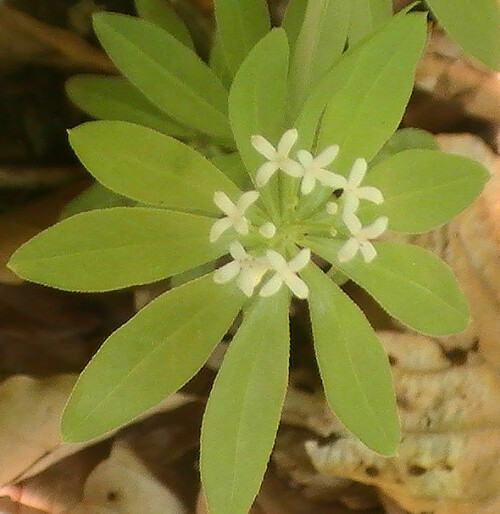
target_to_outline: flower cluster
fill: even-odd
[[[266,158],[266,162],[256,171],[255,182],[258,189],[264,188],[275,174],[280,171],[291,178],[300,180],[300,192],[304,195],[310,195],[318,185],[334,190],[341,190],[340,202],[331,200],[326,203],[326,213],[333,217],[328,231],[329,237],[337,237],[335,222],[339,216],[348,234],[336,257],[340,263],[348,262],[360,253],[366,263],[373,261],[377,254],[371,241],[384,233],[388,225],[388,217],[381,217],[364,227],[356,214],[362,199],[380,205],[384,200],[381,191],[374,187],[361,185],[368,169],[366,159],[360,158],[355,160],[347,178],[328,169],[336,159],[340,149],[337,145],[329,146],[316,156],[305,150],[298,150],[295,161],[290,155],[298,139],[298,133],[295,128],[285,132],[275,147],[261,135],[252,135],[251,142],[256,151]],[[307,266],[311,258],[310,248],[301,248],[289,262],[276,248],[273,241],[279,233],[279,227],[268,221],[255,230],[267,243],[257,256],[250,254],[240,240],[234,240],[229,246],[229,252],[233,260],[216,271],[214,275],[215,282],[221,284],[235,280],[237,285],[249,298],[269,272],[273,275],[260,289],[259,295],[265,297],[274,295],[285,284],[296,297],[306,299],[309,293],[307,285],[297,274]],[[218,191],[214,194],[214,203],[226,215],[214,223],[210,232],[210,240],[213,244],[227,231],[232,229],[240,236],[246,236],[250,233],[251,223],[246,213],[259,198],[259,192],[253,190],[244,193],[234,203],[224,192]]]

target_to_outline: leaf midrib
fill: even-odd
[[[128,46],[130,47],[152,64],[161,71],[160,75],[168,77],[187,94],[187,96],[194,98],[199,103],[207,108],[214,113],[222,116],[227,123],[224,124],[229,128],[229,124],[227,120],[227,116],[225,112],[221,110],[207,99],[199,94],[196,90],[190,88],[189,85],[184,82],[177,76],[167,71],[160,62],[155,59],[149,54],[145,52],[142,48],[126,38],[116,29],[107,23],[108,28],[120,39]],[[156,100],[147,95],[155,104],[158,104]],[[214,74],[213,80],[218,80]]]
[[[117,391],[123,388],[124,383],[128,382],[133,374],[136,374],[145,365],[146,361],[150,361],[152,357],[166,346],[172,338],[173,338],[180,332],[188,328],[193,322],[193,317],[201,318],[209,310],[213,308],[214,304],[213,300],[203,304],[200,310],[194,311],[189,310],[190,314],[185,320],[179,324],[160,342],[135,364],[129,370],[125,375],[93,409],[89,410],[85,416],[80,419],[80,424],[84,424],[87,420],[95,415],[109,399],[110,397],[114,396]],[[125,328],[135,321],[133,317],[129,322],[121,328]],[[114,333],[119,334],[121,329]],[[96,356],[102,351],[100,350]]]
[[[400,275],[388,268],[377,266],[377,258],[369,265],[373,268],[376,268],[379,272],[382,275],[386,274],[394,276],[398,282],[401,281],[409,283],[418,289],[423,290],[426,295],[439,300],[442,304],[458,314],[463,314],[458,308],[448,302],[442,297],[423,285],[413,281],[407,278],[407,275]],[[364,280],[359,280],[359,276],[352,269],[338,263],[337,259],[332,259],[327,247],[326,252],[321,249],[325,247],[324,243],[320,243],[320,246],[312,241],[310,241],[311,245],[311,249],[316,248],[315,253],[316,253],[329,262],[336,261],[332,264],[343,272],[352,280],[365,289]],[[374,298],[379,302],[378,295],[373,294]]]

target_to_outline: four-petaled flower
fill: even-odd
[[[253,135],[250,141],[255,149],[268,160],[259,169],[256,174],[256,183],[259,188],[265,186],[274,174],[279,170],[293,177],[301,177],[303,170],[299,163],[290,158],[289,155],[298,138],[298,133],[296,129],[290,129],[284,133],[276,148],[266,139],[260,135]]]
[[[341,182],[339,188],[343,189],[342,197],[344,201],[343,211],[345,215],[348,215],[356,213],[361,200],[366,200],[380,205],[385,200],[380,189],[370,186],[359,187],[366,174],[367,170],[367,164],[366,160],[358,157],[355,161],[350,171],[349,178],[341,177]]]
[[[256,185],[262,188],[278,170],[297,178],[301,178],[301,194],[308,195],[313,191],[317,182],[327,187],[343,190],[342,197],[343,201],[342,220],[350,232],[350,236],[338,252],[337,257],[340,262],[350,261],[360,252],[365,262],[369,264],[378,254],[370,240],[378,237],[387,229],[388,221],[387,217],[381,217],[364,228],[356,215],[361,199],[380,204],[384,199],[380,190],[371,186],[360,187],[367,170],[367,162],[362,158],[356,159],[347,178],[327,169],[335,159],[340,151],[338,145],[329,146],[315,157],[308,151],[300,149],[297,153],[298,162],[294,161],[289,155],[298,138],[297,129],[289,129],[281,138],[276,148],[261,135],[252,135],[251,142],[255,149],[268,159],[256,173]],[[235,279],[237,285],[249,298],[269,270],[275,273],[258,292],[263,297],[268,297],[277,293],[284,284],[300,299],[307,299],[309,292],[308,287],[298,274],[311,260],[311,251],[307,247],[301,250],[288,263],[284,256],[268,247],[264,257],[261,249],[258,257],[248,253],[239,240],[235,240],[228,248],[233,260],[215,272],[214,279],[215,283],[223,284]],[[217,191],[214,195],[214,203],[227,215],[213,223],[210,233],[210,241],[215,243],[226,230],[233,228],[239,235],[248,235],[250,228],[250,222],[245,216],[246,211],[259,197],[259,193],[255,191],[244,192],[235,204],[223,191]],[[266,222],[258,228],[258,233],[262,238],[272,240],[277,233],[277,228],[272,222]],[[333,200],[326,204],[326,213],[334,217],[339,212],[339,204]],[[337,237],[337,229],[333,224],[328,231],[331,237]]]
[[[317,181],[326,186],[338,189],[345,183],[345,178],[326,169],[335,159],[338,155],[339,149],[339,145],[334,145],[328,147],[314,158],[312,154],[305,150],[301,150],[296,154],[303,168],[302,173],[301,192],[305,195],[310,194],[313,190]]]
[[[224,192],[218,191],[214,193],[214,202],[218,208],[227,216],[218,220],[213,225],[210,232],[210,242],[216,242],[223,233],[230,228],[234,228],[238,234],[247,235],[249,231],[249,223],[245,216],[247,210],[259,197],[258,191],[251,191],[243,193],[236,203],[233,203]]]
[[[386,231],[388,224],[388,218],[384,216],[377,219],[370,225],[363,227],[359,219],[353,214],[348,214],[344,216],[344,222],[352,235],[339,251],[337,255],[339,262],[347,262],[354,258],[359,251],[361,253],[366,263],[373,261],[377,254],[376,250],[370,240],[378,237]]]
[[[268,267],[264,258],[255,258],[248,254],[240,242],[235,241],[229,247],[230,253],[234,260],[223,266],[216,271],[214,275],[214,281],[219,284],[224,284],[236,278],[236,283],[239,288],[246,296],[251,297],[255,288],[260,282]]]
[[[259,294],[263,297],[268,297],[273,295],[278,292],[284,283],[285,283],[295,296],[301,299],[307,299],[309,292],[308,287],[302,279],[296,274],[301,270],[309,263],[311,255],[309,248],[304,248],[293,258],[287,263],[284,257],[279,253],[273,250],[268,250],[266,254],[267,260],[270,268],[276,272],[274,276],[262,287]]]

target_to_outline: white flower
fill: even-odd
[[[388,224],[388,217],[381,217],[377,219],[370,225],[363,227],[359,219],[353,214],[349,214],[344,217],[344,221],[352,236],[342,247],[339,251],[337,255],[339,262],[349,262],[360,251],[366,263],[373,261],[377,254],[373,244],[368,240],[377,238],[386,231]]]
[[[232,227],[241,235],[247,235],[249,231],[249,221],[244,217],[246,210],[259,198],[259,193],[255,191],[251,191],[243,193],[236,203],[233,203],[225,193],[219,191],[214,193],[214,202],[218,208],[226,214],[226,217],[217,220],[213,225],[210,232],[210,242],[215,243],[224,232]]]
[[[303,168],[302,176],[301,191],[304,195],[310,194],[318,181],[324,185],[334,188],[340,188],[341,186],[343,177],[332,172],[326,169],[337,157],[339,150],[339,146],[335,145],[327,148],[314,158],[312,154],[305,150],[301,150],[296,154]]]
[[[269,222],[265,222],[259,229],[259,233],[264,237],[267,239],[272,239],[276,233],[276,227],[273,223]]]
[[[252,296],[255,288],[260,282],[263,276],[268,269],[267,262],[264,258],[255,258],[248,254],[242,245],[238,242],[232,242],[229,248],[230,253],[234,260],[218,269],[214,274],[214,282],[221,284],[226,283],[236,278],[236,283],[239,289],[248,297]]]
[[[340,188],[344,189],[342,196],[344,200],[344,207],[343,212],[346,214],[352,214],[356,213],[360,203],[360,200],[367,200],[380,205],[384,201],[384,197],[379,189],[371,186],[359,187],[366,174],[368,166],[366,160],[362,158],[357,158],[352,167],[348,179],[342,177],[343,182]]]
[[[299,163],[290,158],[289,154],[298,139],[298,131],[295,129],[290,129],[284,133],[276,148],[266,139],[260,135],[256,135],[252,136],[251,141],[252,146],[262,155],[268,160],[260,167],[256,174],[256,183],[259,188],[265,186],[275,173],[280,170],[293,177],[298,177],[302,175],[302,168]]]
[[[277,273],[263,286],[260,292],[260,296],[265,297],[271,296],[278,292],[284,282],[292,292],[299,298],[304,299],[308,297],[309,291],[307,286],[303,280],[296,273],[301,270],[309,263],[311,254],[309,249],[305,248],[300,251],[288,264],[284,257],[278,252],[271,250],[267,251],[266,256],[271,269]]]

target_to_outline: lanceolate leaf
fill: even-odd
[[[496,70],[500,70],[500,7],[497,0],[462,0],[458,2],[451,2],[447,0],[426,0],[428,4],[440,23],[453,39],[469,54],[478,59],[491,68]]]
[[[219,80],[206,64],[188,48],[165,31],[153,24],[141,19],[112,13],[100,13],[94,16],[94,28],[104,48],[126,77],[137,87],[158,107],[168,115],[188,126],[216,137],[232,140],[227,115],[227,92]]]
[[[146,20],[151,22],[157,25],[169,33],[179,41],[188,47],[194,48],[192,39],[187,28],[168,1],[162,0],[135,0],[136,9],[139,15]]]
[[[360,211],[361,216],[387,215],[389,219],[389,227],[393,230],[401,232],[416,233],[426,232],[447,222],[471,204],[482,190],[489,175],[482,165],[470,159],[459,156],[445,154],[438,151],[418,149],[401,152],[376,165],[367,175],[366,184],[373,185],[382,191],[385,199],[384,203],[374,208],[373,204],[364,203]]]
[[[243,191],[251,189],[252,185],[249,175],[239,153],[237,152],[227,154],[220,154],[212,158],[212,163]]]
[[[9,267],[21,277],[32,281],[60,289],[93,292],[110,290],[157,281],[220,257],[227,251],[227,245],[209,243],[209,233],[214,219],[200,216],[157,209],[123,207],[92,211],[71,217],[48,229],[29,241],[10,258]]]
[[[270,19],[267,4],[264,0],[215,0],[215,11],[218,31],[225,57],[226,62],[232,75],[235,75],[244,59],[257,42],[266,35],[270,28]]]
[[[98,209],[102,209],[116,207],[126,207],[133,206],[135,202],[125,197],[116,194],[103,186],[100,183],[96,182],[90,186],[66,206],[62,212],[60,218],[63,219],[70,217],[74,215]]]
[[[117,77],[102,77],[90,75],[72,77],[66,84],[66,90],[69,97],[78,107],[95,118],[105,120],[113,120],[126,121],[146,126],[175,137],[185,137],[192,132],[178,123],[170,119],[152,104],[133,86],[127,80]]]
[[[181,387],[200,369],[216,345],[225,334],[244,302],[244,295],[232,286],[222,286],[214,283],[212,274],[170,291],[155,300],[109,337],[81,375],[69,400],[62,419],[62,435],[65,442],[77,442],[95,438],[130,421]]]
[[[398,16],[398,23],[380,32],[357,52],[353,53],[352,59],[339,64],[340,72],[334,83],[338,88],[331,97],[323,116],[319,132],[317,147],[318,152],[335,143],[340,146],[340,152],[331,169],[346,175],[356,158],[362,157],[370,161],[398,127],[412,91],[415,68],[423,50],[426,37],[426,16],[421,14]],[[332,192],[326,189],[320,194],[307,197],[302,205],[301,210],[304,216],[314,211]],[[305,134],[306,138],[313,126],[308,124]],[[308,140],[304,139],[301,144],[307,144]],[[341,86],[343,75],[345,81]]]
[[[399,439],[399,426],[391,380],[388,359],[372,328],[359,308],[317,267],[310,265],[302,274],[310,289],[309,303],[315,348],[319,367],[329,405],[344,424],[370,448],[384,455],[395,455]]]
[[[408,44],[411,49],[418,41],[421,49],[425,35],[425,18],[419,14],[399,14],[392,19],[384,30],[378,32],[366,41],[345,53],[321,81],[307,100],[295,124],[301,136],[301,143],[304,148],[312,147],[318,124],[329,101],[336,97],[341,98],[347,103],[346,92],[351,91],[354,99],[360,94],[367,94],[367,89],[371,86],[378,90],[376,79],[379,75],[385,76],[384,71],[399,65],[398,57]],[[405,105],[411,91],[413,74],[411,69],[405,85],[398,84],[396,97],[401,96],[401,104]],[[376,106],[375,115],[369,113],[364,121],[368,124],[377,122],[378,116],[387,121],[386,115],[379,112],[380,106]],[[346,125],[349,129],[358,120],[353,111],[352,115],[346,113],[347,118]],[[397,124],[384,132],[380,147],[395,129]],[[393,97],[392,91],[397,82],[390,85],[391,94],[386,94],[385,102],[390,102]],[[333,144],[326,132],[326,124],[324,130],[325,144]],[[405,62],[412,57],[412,50],[402,57]],[[355,84],[359,81],[363,81],[360,92],[355,89]],[[361,141],[370,134],[360,133],[358,139]],[[403,66],[400,75],[408,66]],[[362,106],[352,104],[358,109]],[[382,130],[377,127],[377,132]],[[392,101],[397,102],[395,97]]]
[[[372,262],[367,264],[359,256],[346,263],[339,263],[336,257],[342,243],[317,239],[310,242],[312,250],[338,268],[375,298],[387,312],[413,329],[428,335],[437,336],[460,333],[468,326],[469,315],[466,301],[458,286],[451,270],[440,260],[432,254],[416,246],[390,243],[375,243],[378,255]]]
[[[231,344],[218,374],[206,408],[202,429],[201,450],[201,464],[202,480],[209,510],[218,514],[247,514],[260,486],[274,442],[287,385],[289,352],[288,314],[289,294],[284,288],[277,296],[269,299],[258,299],[247,315],[235,338]]]
[[[345,46],[349,24],[349,9],[350,2],[343,0],[319,0],[308,2],[303,24],[296,40],[295,49],[290,69],[290,80],[291,90],[290,94],[291,112],[296,113],[314,87],[341,54]]]
[[[245,60],[238,72],[234,80],[229,99],[229,105],[231,124],[238,149],[252,179],[264,160],[251,145],[251,137],[257,134],[262,135],[275,146],[284,131],[285,110],[287,89],[286,80],[288,69],[288,47],[286,35],[283,29],[275,29],[258,43]],[[270,211],[271,216],[277,218],[276,201],[271,201],[272,195],[277,198],[278,177],[275,176],[266,187],[260,191],[264,202]]]
[[[217,32],[214,37],[209,60],[209,65],[212,70],[221,81],[223,85],[229,89],[232,82],[233,77],[228,67],[226,62],[221,40]]]
[[[357,44],[359,41],[368,36],[391,19],[392,15],[392,0],[350,0],[351,8],[350,15],[348,39],[351,46]]]
[[[70,131],[69,136],[70,144],[85,167],[104,185],[117,193],[139,201],[173,209],[219,215],[220,213],[213,201],[214,192],[220,190],[232,196],[240,194],[238,188],[223,173],[191,147],[165,135],[141,126],[122,122],[102,121],[83,124]]]
[[[307,6],[307,2],[303,0],[290,0],[287,6],[284,16],[282,26],[286,31],[292,55],[304,20]]]
[[[319,133],[318,148],[320,150],[332,144],[339,144],[341,153],[335,162],[335,168],[344,173],[348,171],[356,158],[362,157],[370,161],[398,127],[412,91],[415,69],[423,50],[426,38],[426,17],[421,14],[408,15],[407,31],[403,40],[396,46],[393,40],[378,48],[378,55],[371,52],[363,53],[344,87],[332,97],[324,114]],[[372,59],[367,59],[368,53]]]
[[[379,152],[370,163],[373,166],[398,153],[408,150],[418,149],[439,150],[439,146],[434,135],[424,130],[413,128],[406,128],[396,131],[385,144]]]

